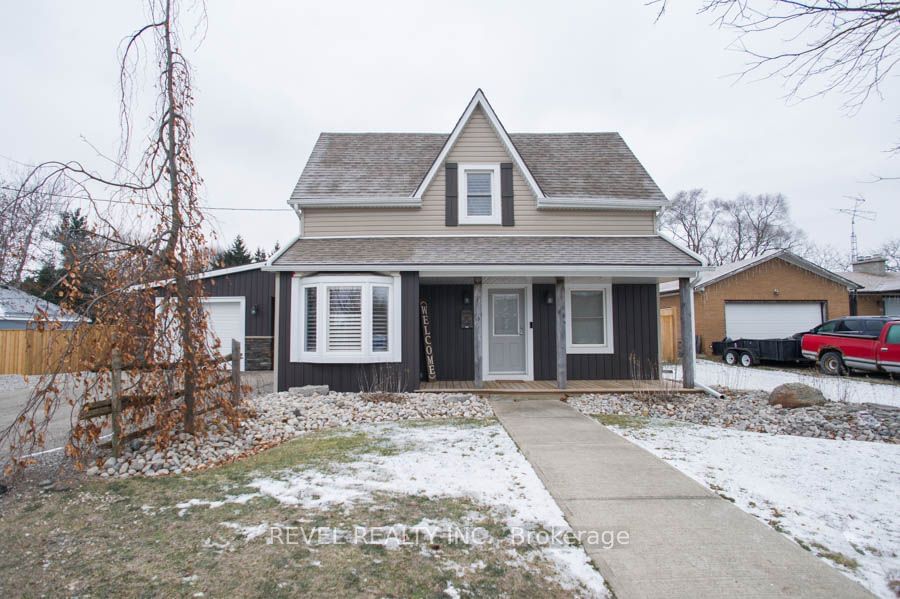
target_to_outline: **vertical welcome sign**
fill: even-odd
[[[426,362],[426,370],[428,381],[432,382],[436,380],[436,372],[432,342],[429,313],[427,300],[421,298],[420,303],[420,316],[423,337]]]

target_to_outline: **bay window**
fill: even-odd
[[[567,353],[578,354],[600,354],[613,352],[612,309],[611,284],[570,283],[566,282],[566,337]]]
[[[367,275],[321,275],[306,277],[294,276],[292,284],[292,308],[291,361],[317,363],[362,363],[395,362],[400,360],[400,277]]]

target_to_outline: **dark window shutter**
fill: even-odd
[[[502,206],[501,210],[502,216],[502,227],[514,226],[514,205],[513,182],[513,167],[512,163],[502,163],[500,172],[501,194]]]
[[[452,227],[458,226],[458,188],[457,163],[446,163],[445,168],[445,226]]]

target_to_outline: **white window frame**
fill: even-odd
[[[367,275],[326,275],[306,276],[294,275],[292,280],[291,301],[291,318],[290,361],[297,363],[384,363],[401,361],[401,276],[397,274],[389,276]],[[327,289],[331,287],[349,287],[361,287],[361,309],[362,339],[360,351],[329,351],[326,344],[327,300]],[[388,287],[388,351],[372,351],[372,287]],[[316,352],[306,351],[306,321],[304,309],[306,288],[316,287]]]
[[[459,163],[458,168],[458,225],[493,225],[502,224],[500,177],[500,163]],[[467,185],[467,173],[472,171],[491,172],[491,199],[492,213],[488,216],[468,216]]]
[[[611,283],[571,283],[567,281],[565,295],[566,327],[566,354],[614,354],[613,319]],[[573,327],[572,296],[572,291],[602,291],[604,303],[604,344],[577,344],[573,342],[572,325]]]

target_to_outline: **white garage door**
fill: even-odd
[[[889,296],[884,298],[884,314],[888,316],[900,316],[900,297],[894,296]]]
[[[762,339],[788,337],[796,333],[807,331],[822,322],[822,306],[820,302],[726,302],[725,308],[726,326],[726,335],[733,339],[745,338]]]
[[[219,351],[222,356],[231,352],[231,340],[236,338],[241,344],[242,354],[245,350],[244,327],[244,297],[222,297],[220,298],[204,298],[203,304],[207,311],[210,334],[218,338],[220,342]],[[244,370],[244,360],[242,355],[241,364],[241,369]]]

